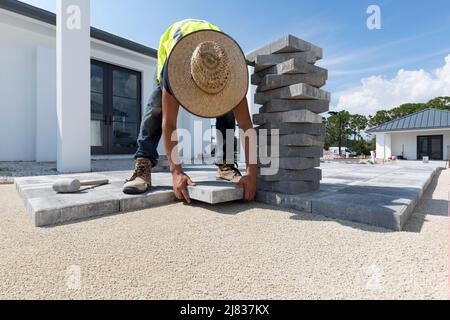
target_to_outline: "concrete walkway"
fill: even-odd
[[[332,220],[320,216],[261,205],[235,203],[216,206],[199,205],[189,206],[178,203],[167,206],[105,217],[52,228],[32,228],[22,202],[12,185],[0,186],[0,299],[238,299],[447,299],[448,270],[448,196],[450,181],[450,173],[444,170],[433,181],[403,232],[396,232],[342,220]]]
[[[364,223],[397,231],[402,230],[423,193],[441,166],[445,166],[444,162],[424,164],[420,162],[398,162],[382,166],[376,165],[323,163],[323,179],[320,192],[285,195],[258,191],[257,200],[280,208],[295,209],[301,211],[329,217]],[[52,184],[61,177],[55,176],[28,177],[16,179],[16,187],[23,199],[34,226],[43,227],[105,215],[144,209],[157,206],[171,204],[175,201],[171,186],[171,177],[169,173],[156,173],[152,176],[154,189],[144,195],[130,196],[122,193],[122,187],[125,180],[132,175],[129,171],[105,172],[62,176],[83,180],[110,179],[110,185],[74,194],[56,194],[52,189]],[[211,185],[215,180],[215,166],[193,166],[184,168],[199,187],[189,189],[192,198],[215,204],[242,198],[242,191],[229,184]]]

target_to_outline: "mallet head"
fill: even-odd
[[[63,179],[56,181],[53,185],[53,190],[58,193],[75,193],[81,190],[81,184],[80,180],[74,179]]]

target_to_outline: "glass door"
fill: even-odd
[[[431,136],[430,139],[431,150],[430,151],[430,159],[433,160],[443,160],[443,136]]]
[[[137,145],[136,141],[138,136],[141,118],[141,73],[135,71],[96,61],[92,61],[91,68],[91,145],[93,154],[135,154]]]
[[[111,152],[115,154],[134,154],[137,150],[137,139],[140,127],[141,102],[140,75],[139,73],[115,67],[112,71],[112,97],[111,128],[112,132],[111,137]]]
[[[91,67],[91,144],[92,154],[106,154],[108,149],[107,146],[108,141],[107,138],[106,126],[107,122],[107,108],[105,102],[105,94],[106,90],[105,85],[105,69],[101,66],[92,64]]]
[[[443,135],[437,135],[435,136],[420,136],[417,138],[418,142],[418,160],[422,160],[426,155],[431,160],[443,160]]]

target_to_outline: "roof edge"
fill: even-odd
[[[30,18],[52,25],[56,25],[56,14],[34,6],[15,0],[0,0],[0,8]],[[91,27],[91,37],[98,40],[124,48],[157,59],[157,50],[143,45],[133,41],[93,27]]]
[[[387,125],[394,122],[400,121],[409,117],[432,110],[438,111],[441,112],[441,111],[450,112],[450,111],[446,110],[442,110],[433,108],[428,108],[411,114],[410,114],[394,120],[389,121],[377,126],[366,131],[368,133],[377,133],[401,131],[410,131],[419,130],[434,129],[434,128],[438,129],[449,128],[447,127],[440,127],[426,128],[428,127],[423,128],[405,129],[385,130],[379,130],[378,128],[383,127],[381,126]]]

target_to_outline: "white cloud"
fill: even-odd
[[[445,66],[430,72],[423,70],[414,70],[410,71],[401,69],[394,78],[390,79],[380,76],[374,76],[367,78],[361,79],[361,86],[347,90],[337,95],[338,97],[337,110],[345,109],[352,113],[357,113],[366,115],[370,115],[381,109],[390,109],[404,103],[425,102],[438,96],[450,96],[450,54],[445,59]]]

